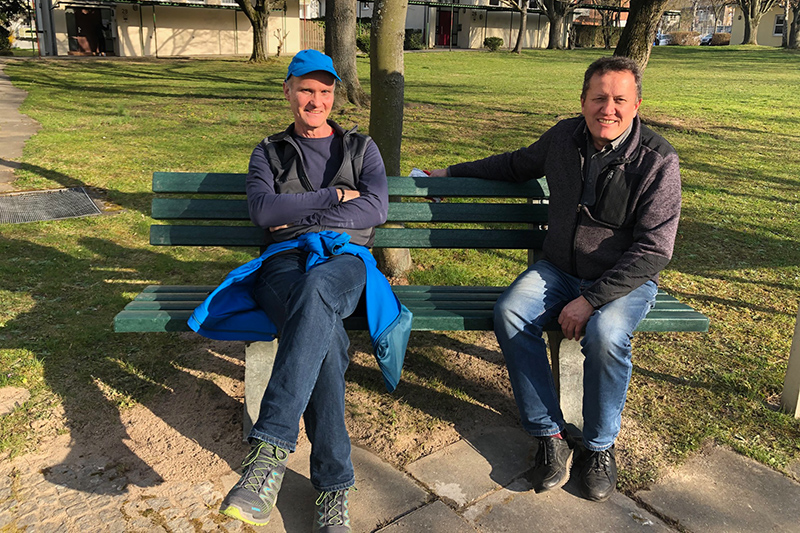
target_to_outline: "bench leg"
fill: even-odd
[[[552,370],[556,388],[559,395],[560,404],[564,418],[570,429],[570,433],[581,432],[583,428],[582,406],[583,400],[583,366],[584,358],[579,341],[566,339],[561,331],[546,331],[551,360]]]
[[[278,340],[268,342],[263,341],[247,343],[245,349],[245,394],[243,424],[243,439],[246,440],[259,414],[260,404],[270,378],[278,345]]]
[[[799,309],[791,347],[781,400],[782,407],[787,412],[791,414],[796,418],[800,418],[800,307]]]

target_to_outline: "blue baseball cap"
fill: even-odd
[[[332,59],[328,56],[316,50],[310,49],[299,51],[294,57],[289,66],[285,80],[287,80],[292,76],[301,76],[316,71],[323,71],[332,74],[337,80],[342,81],[334,68]]]

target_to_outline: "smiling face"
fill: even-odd
[[[595,74],[590,80],[588,89],[581,99],[582,113],[585,119],[595,147],[600,150],[623,133],[629,126],[638,112],[642,100],[638,96],[636,81],[634,75],[629,71],[611,71],[603,74]]]
[[[315,71],[305,75],[296,77],[292,76],[283,84],[284,94],[289,103],[295,120],[295,134],[306,137],[323,137],[331,134],[331,127],[326,123],[334,101],[335,79],[330,73],[322,71]]]

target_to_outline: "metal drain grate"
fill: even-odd
[[[101,214],[100,210],[82,187],[75,188],[38,191],[0,195],[0,223],[21,223],[78,217]]]

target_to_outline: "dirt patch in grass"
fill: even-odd
[[[178,376],[153,399],[116,412],[117,418],[109,421],[100,413],[96,424],[84,426],[65,436],[63,428],[70,425],[62,410],[54,411],[47,425],[35,429],[41,454],[26,454],[0,466],[0,475],[14,468],[17,461],[36,462],[38,468],[50,473],[53,482],[68,485],[73,481],[62,477],[76,469],[113,468],[122,483],[143,487],[169,482],[217,481],[235,471],[249,448],[241,441],[244,388],[244,345],[240,342],[197,341],[187,335],[187,352],[176,357]],[[490,427],[519,427],[518,416],[501,351],[492,332],[413,332],[401,383],[393,394],[387,394],[366,333],[351,333],[351,365],[347,373],[346,420],[353,443],[367,448],[399,468]],[[626,416],[618,444],[622,489],[638,489],[658,479],[670,460],[669,443],[658,440],[643,426]],[[307,440],[301,427],[300,444]]]

